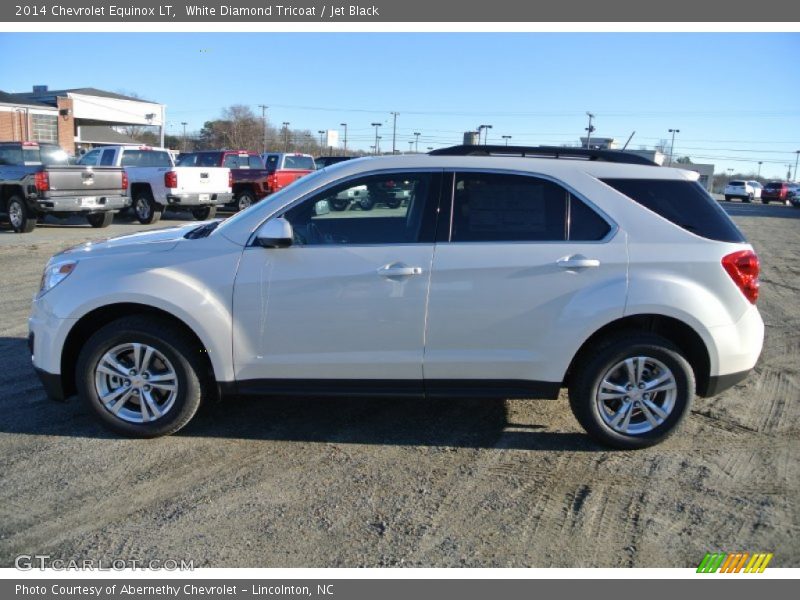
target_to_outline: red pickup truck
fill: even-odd
[[[310,154],[294,153],[267,153],[262,155],[264,162],[269,173],[267,184],[269,189],[269,193],[274,193],[284,188],[296,180],[316,170],[316,166],[313,158]]]
[[[211,167],[226,167],[230,169],[232,182],[233,201],[231,206],[242,211],[271,193],[268,184],[269,171],[265,167],[259,155],[253,152],[243,151],[220,150],[218,151],[199,151],[180,154],[177,165],[182,166]]]

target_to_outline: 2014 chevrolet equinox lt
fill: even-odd
[[[76,392],[105,424],[121,434],[150,437],[173,433],[188,423],[204,399],[218,394],[461,397],[554,397],[566,386],[575,417],[594,439],[617,448],[640,448],[660,442],[677,428],[695,394],[711,396],[743,379],[757,362],[765,332],[757,307],[759,263],[750,244],[689,171],[660,167],[627,153],[543,148],[455,147],[420,155],[351,160],[320,170],[232,218],[130,235],[68,249],[49,260],[29,320],[33,363],[51,397],[62,399]],[[344,211],[330,211],[332,201],[354,191],[374,189],[388,181],[403,181],[409,193],[401,205],[363,210],[354,202]]]

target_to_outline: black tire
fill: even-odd
[[[330,201],[330,206],[332,210],[341,212],[347,209],[350,203],[350,200],[335,199]]]
[[[109,226],[113,221],[114,213],[109,211],[107,212],[88,214],[86,219],[93,228],[104,228]]]
[[[630,331],[618,335],[581,353],[577,360],[578,368],[573,369],[569,390],[570,406],[576,418],[589,435],[596,441],[604,445],[620,449],[637,449],[652,446],[662,441],[672,434],[688,412],[695,393],[695,378],[692,368],[676,346],[669,341],[654,334]],[[628,358],[637,356],[649,357],[663,363],[673,374],[676,387],[673,407],[662,423],[649,431],[638,434],[630,434],[617,431],[603,420],[596,398],[602,378],[618,363]],[[639,410],[638,419],[645,417],[640,409],[632,409],[631,414]]]
[[[762,198],[761,200],[762,204],[769,204],[769,200],[767,199]]]
[[[373,209],[375,205],[375,201],[370,196],[367,196],[357,199],[358,206],[362,209],[360,210],[369,211]]]
[[[237,196],[236,201],[237,209],[240,211],[245,210],[254,204],[256,200],[254,193],[250,190],[244,190]]]
[[[724,195],[724,200],[729,202],[730,200],[731,202],[731,197],[726,195],[725,197]]]
[[[157,203],[149,192],[139,191],[134,197],[132,205],[136,217],[141,224],[150,224],[157,223],[161,218],[163,211],[163,207]]]
[[[391,209],[396,209],[400,207],[402,203],[402,199],[390,198],[385,201],[386,206]]]
[[[217,208],[216,206],[206,206],[204,207],[192,209],[191,213],[196,220],[203,221],[215,218]]]
[[[37,222],[38,215],[28,207],[27,203],[20,196],[12,195],[7,202],[7,211],[9,222],[14,232],[19,233],[30,233],[35,229]]]
[[[206,365],[202,351],[175,325],[163,319],[142,316],[120,318],[100,329],[85,343],[79,354],[75,375],[79,396],[102,423],[111,430],[130,437],[149,438],[172,434],[186,425],[196,413],[204,396],[210,388]],[[105,353],[117,346],[128,343],[142,343],[154,348],[169,360],[176,374],[177,388],[174,402],[164,414],[148,422],[133,423],[112,414],[101,401],[95,381],[95,369]]]
[[[754,195],[753,194],[749,194],[747,198],[743,199],[743,202],[746,203],[750,203],[753,201],[754,197]]]

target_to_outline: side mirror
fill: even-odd
[[[294,236],[291,224],[281,217],[271,219],[260,226],[256,233],[254,245],[267,248],[285,248],[292,245]]]

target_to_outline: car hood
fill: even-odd
[[[92,256],[135,252],[156,252],[167,251],[175,247],[184,237],[190,231],[199,227],[202,223],[192,222],[185,224],[146,231],[142,231],[112,238],[88,242],[69,248],[61,252],[56,256],[75,255],[88,255]]]

